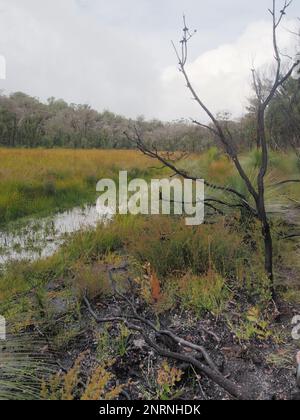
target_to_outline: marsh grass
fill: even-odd
[[[24,333],[20,335],[9,334],[5,342],[0,342],[0,363],[1,367],[0,388],[0,400],[36,400],[40,399],[40,393],[43,377],[53,374],[56,367],[50,353],[43,350],[47,347],[47,342],[39,337]]]
[[[151,169],[154,165],[152,160],[135,151],[99,150],[77,150],[9,149],[0,149],[0,223],[4,223],[28,216],[37,215],[46,215],[55,211],[68,209],[78,205],[94,201],[96,197],[95,189],[97,181],[102,178],[111,178],[117,181],[119,170],[129,170],[129,178],[138,177],[146,178],[157,171]]]
[[[141,279],[139,286],[141,295],[151,304],[152,289],[151,278],[157,278],[159,283],[159,299],[155,296],[157,307],[172,308],[178,303],[199,312],[207,310],[216,313],[223,308],[232,291],[241,290],[262,304],[269,300],[270,292],[264,273],[262,254],[262,244],[259,224],[251,221],[248,226],[236,214],[236,219],[221,218],[213,224],[202,225],[197,227],[187,227],[182,218],[169,216],[117,216],[114,221],[108,224],[99,224],[97,228],[78,232],[70,236],[67,242],[52,257],[32,263],[28,262],[13,263],[0,273],[0,291],[1,313],[14,321],[20,331],[33,323],[34,317],[39,317],[32,296],[43,296],[43,289],[50,284],[60,284],[76,296],[79,302],[86,291],[91,299],[100,296],[104,298],[111,293],[107,275],[107,266],[120,266],[124,260],[129,260],[132,267],[132,275]],[[290,242],[275,240],[275,263],[279,268],[287,256],[290,263],[294,254]],[[149,264],[152,273],[144,278],[144,266]],[[193,299],[187,299],[191,295]]]
[[[226,277],[235,275],[238,263],[244,259],[247,255],[247,247],[243,244],[241,236],[231,228],[225,227],[224,220],[220,220],[216,225],[203,225],[193,228],[189,228],[185,226],[184,220],[168,217],[160,216],[149,219],[144,219],[140,224],[136,226],[137,234],[130,237],[127,244],[129,252],[142,262],[149,262],[159,276],[163,277],[171,274],[184,272],[191,270],[194,275],[206,274],[211,267],[215,267],[220,274]]]
[[[190,275],[188,274],[180,280],[178,295],[184,307],[191,309],[191,307],[199,317],[206,312],[210,312],[216,316],[220,314],[225,308],[225,306],[231,295],[230,291],[224,279],[221,275],[210,269],[206,275],[200,276]]]
[[[211,182],[216,183],[233,188],[246,196],[250,203],[255,204],[246,187],[245,184],[237,172],[231,160],[215,148],[211,148],[206,152],[199,155],[193,155],[192,159],[187,159],[181,162],[180,166],[189,173],[201,179],[205,179]],[[290,204],[290,198],[299,200],[300,192],[300,184],[288,184],[277,187],[272,186],[285,179],[299,179],[299,160],[294,152],[277,152],[271,151],[268,171],[266,177],[266,200],[268,205],[277,205]],[[257,177],[261,160],[261,153],[256,150],[252,151],[242,155],[240,159],[241,163],[253,185],[257,185]],[[206,195],[216,195],[216,191],[206,188]],[[225,196],[219,192],[219,197],[227,200],[229,196]],[[234,202],[234,196],[229,199]]]
[[[102,178],[110,178],[118,182],[118,174],[120,170],[127,170],[129,179],[142,178],[147,180],[169,174],[168,170],[162,170],[157,163],[136,151],[106,150],[72,150],[14,149],[2,149],[0,151],[0,224],[34,215],[45,215],[95,201],[96,197],[95,189],[97,181]],[[201,154],[193,154],[180,162],[179,166],[201,179],[205,179],[236,188],[248,197],[249,194],[230,160],[214,147]],[[267,185],[271,185],[283,179],[299,175],[299,161],[293,153],[271,152],[269,169],[266,179]],[[289,193],[295,198],[299,197],[300,185],[287,185],[283,187],[267,189],[267,200],[271,202],[282,201]],[[256,183],[257,171],[261,158],[260,153],[255,150],[242,156],[241,161],[251,180]],[[206,195],[212,193],[207,188]]]
[[[0,312],[13,326],[13,333],[17,336],[37,328],[45,333],[56,353],[60,354],[75,346],[86,327],[82,309],[82,296],[87,293],[92,301],[106,301],[112,293],[107,275],[107,268],[121,265],[124,260],[129,262],[129,273],[116,279],[119,287],[128,292],[128,275],[132,280],[130,285],[146,309],[158,317],[170,311],[188,311],[195,319],[204,317],[208,313],[218,316],[228,316],[228,326],[240,341],[258,340],[267,341],[271,335],[268,319],[264,317],[264,312],[270,299],[269,290],[264,276],[258,241],[259,225],[249,225],[250,237],[244,225],[222,218],[215,224],[195,227],[186,227],[183,219],[169,216],[144,217],[118,216],[111,224],[100,225],[94,230],[79,232],[71,236],[66,244],[52,257],[32,263],[26,262],[10,264],[0,275]],[[35,348],[28,348],[26,359],[19,358],[20,362],[15,368],[14,362],[18,360],[18,351],[12,347],[6,351],[11,364],[6,366],[9,373],[0,380],[0,398],[16,399],[63,399],[66,382],[57,377],[57,383],[51,382],[51,363],[39,364],[41,355]],[[97,336],[99,363],[126,355],[128,348],[128,331],[119,327],[113,337],[110,330],[103,329]],[[247,301],[255,302],[255,308],[246,304],[247,313],[237,323],[231,319],[228,305],[240,294]],[[282,256],[291,251],[281,242],[275,249]],[[70,398],[80,398],[75,377]],[[153,276],[159,284],[159,291],[153,300]],[[20,395],[24,383],[24,394]],[[236,309],[242,313],[245,308]],[[45,380],[41,385],[41,376]],[[42,385],[43,393],[39,394]]]
[[[129,272],[136,293],[147,309],[157,315],[173,310],[188,311],[195,317],[203,317],[207,312],[217,316],[228,313],[228,303],[239,296],[252,305],[240,322],[230,324],[231,329],[241,341],[254,339],[267,340],[270,336],[269,325],[264,316],[264,310],[270,301],[270,293],[263,266],[260,224],[237,212],[228,216],[214,218],[213,223],[188,228],[182,218],[173,216],[117,216],[110,224],[99,224],[97,228],[78,232],[69,236],[67,241],[52,257],[33,262],[13,262],[0,271],[0,313],[12,324],[12,333],[18,337],[38,327],[46,333],[56,351],[66,351],[79,337],[86,325],[82,324],[82,296],[86,293],[91,300],[107,300],[111,292],[106,269],[129,261]],[[57,206],[76,205],[92,196],[95,184],[100,176],[116,178],[120,168],[129,170],[129,178],[146,178],[159,173],[152,169],[153,162],[134,152],[121,151],[8,150],[0,149],[0,159],[4,162],[0,170],[0,217],[4,221],[55,210]],[[1,355],[6,355],[8,363],[0,380],[0,399],[40,399],[40,377],[46,377],[43,399],[63,399],[61,392],[66,386],[65,378],[76,384],[79,372],[74,371],[56,383],[49,383],[52,365],[47,363],[38,343],[19,344],[16,338]],[[201,178],[208,176],[215,181],[234,186],[243,192],[244,188],[231,163],[215,149],[185,161],[181,164]],[[284,269],[283,263],[296,267],[296,245],[278,239],[284,228],[281,220],[272,220],[276,270]],[[128,331],[119,328],[114,338],[105,330],[97,337],[99,353],[106,358],[126,355],[128,342]],[[292,156],[274,154],[267,178],[268,185],[298,173],[297,164]],[[285,188],[271,188],[268,197],[270,202],[283,199],[285,195],[291,193],[299,197],[299,186],[289,186]],[[91,384],[88,395],[99,396],[99,380],[106,373],[99,368],[94,371],[87,383]],[[243,157],[250,178],[255,180],[259,156],[254,153]],[[288,300],[299,301],[299,291],[285,290],[283,296]],[[117,283],[127,291],[127,278],[120,276]],[[70,399],[80,398],[76,389],[71,388]],[[155,294],[153,288],[153,278],[156,284]],[[240,306],[240,312],[246,309]]]

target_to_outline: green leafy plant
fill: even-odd
[[[157,373],[158,399],[163,400],[167,400],[174,399],[179,396],[179,392],[176,392],[176,387],[180,382],[182,378],[183,372],[175,367],[170,366],[167,361],[164,361],[161,366]]]
[[[263,319],[261,315],[260,309],[257,307],[251,307],[247,312],[243,321],[242,319],[236,327],[231,324],[231,328],[237,337],[239,339],[243,341],[248,341],[255,338],[263,341],[268,339],[272,336],[272,332],[269,327],[269,322]]]

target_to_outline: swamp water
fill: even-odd
[[[6,229],[0,230],[0,264],[2,265],[8,262],[19,260],[35,260],[53,255],[56,251],[67,239],[70,234],[82,230],[96,227],[98,223],[105,223],[112,219],[112,215],[108,213],[106,208],[102,213],[97,211],[96,206],[87,206],[83,207],[77,207],[71,210],[56,214],[50,217],[29,219],[27,223],[18,227],[14,227],[8,230]]]

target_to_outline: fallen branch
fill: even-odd
[[[284,180],[274,184],[272,184],[267,188],[272,188],[288,184],[293,183],[300,183],[300,179],[287,179],[289,180]]]
[[[97,323],[123,323],[127,328],[140,334],[148,345],[158,354],[162,356],[187,363],[205,375],[210,379],[229,393],[232,397],[242,400],[248,400],[250,397],[247,392],[243,390],[241,386],[234,383],[226,378],[221,374],[204,347],[195,344],[185,340],[168,330],[160,330],[154,323],[138,314],[133,302],[126,296],[117,290],[115,281],[114,281],[111,270],[109,270],[109,275],[114,292],[129,305],[133,314],[126,316],[119,316],[104,318],[100,318],[93,309],[86,295],[83,298],[89,312]],[[147,325],[157,336],[166,336],[170,338],[179,345],[181,349],[188,348],[194,350],[202,356],[208,366],[200,362],[196,357],[182,353],[170,351],[162,347],[150,337],[151,333],[146,330]],[[143,325],[136,325],[138,321]]]
[[[188,174],[183,170],[179,169],[166,159],[156,150],[152,150],[147,147],[144,143],[136,127],[134,127],[135,133],[135,139],[133,139],[129,136],[127,132],[124,132],[124,134],[130,142],[136,145],[137,149],[146,156],[159,161],[167,168],[171,169],[175,174],[180,176],[186,179],[189,179],[195,181],[199,179],[194,176]],[[233,188],[219,185],[211,183],[206,180],[204,180],[206,186],[211,189],[221,191],[225,193],[229,193],[234,195],[238,197],[243,203],[249,205],[247,201],[246,196],[241,193]]]

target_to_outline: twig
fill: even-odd
[[[218,344],[219,342],[220,344],[221,340],[214,332],[207,329],[202,326],[201,325],[201,329],[207,334],[211,336],[215,339]]]
[[[117,317],[100,318],[93,309],[86,295],[83,298],[88,310],[97,323],[111,323],[115,322],[120,323],[124,323],[128,328],[141,334],[147,344],[159,354],[159,355],[173,359],[185,362],[197,369],[224,389],[235,398],[244,400],[250,398],[247,392],[243,391],[240,386],[230,381],[220,373],[204,348],[187,341],[177,336],[169,330],[159,330],[154,323],[146,319],[138,314],[133,302],[120,292],[117,289],[111,271],[109,271],[109,275],[112,282],[113,288],[116,294],[127,302],[132,309],[133,315],[124,317],[116,316]],[[208,365],[207,367],[194,357],[181,353],[169,351],[161,347],[151,339],[149,333],[147,333],[144,326],[147,326],[159,335],[165,335],[169,337],[181,346],[193,349],[200,353],[204,358]],[[138,321],[142,323],[144,327],[131,323],[128,319]]]
[[[284,180],[268,186],[268,188],[273,188],[279,186],[280,186],[291,183],[300,183],[300,179],[287,179],[289,180]]]
[[[204,400],[208,400],[207,399],[206,395],[201,384],[201,382],[198,375],[193,366],[192,365],[192,369],[195,375],[196,379],[197,382],[201,392],[204,399]]]
[[[128,140],[136,144],[137,147],[144,155],[157,160],[164,164],[164,166],[172,170],[176,174],[186,179],[189,179],[197,182],[198,178],[188,174],[183,170],[176,167],[155,150],[152,150],[147,147],[142,140],[142,139],[135,126],[135,138],[134,140],[129,136],[127,132],[124,133]],[[238,191],[230,187],[223,186],[211,183],[206,180],[204,180],[205,185],[213,190],[217,190],[221,191],[225,193],[230,193],[238,197],[246,206],[251,207],[247,200],[246,196]]]
[[[292,239],[295,238],[300,237],[300,233],[295,233],[291,234],[280,237],[280,239],[284,240],[288,239]]]

